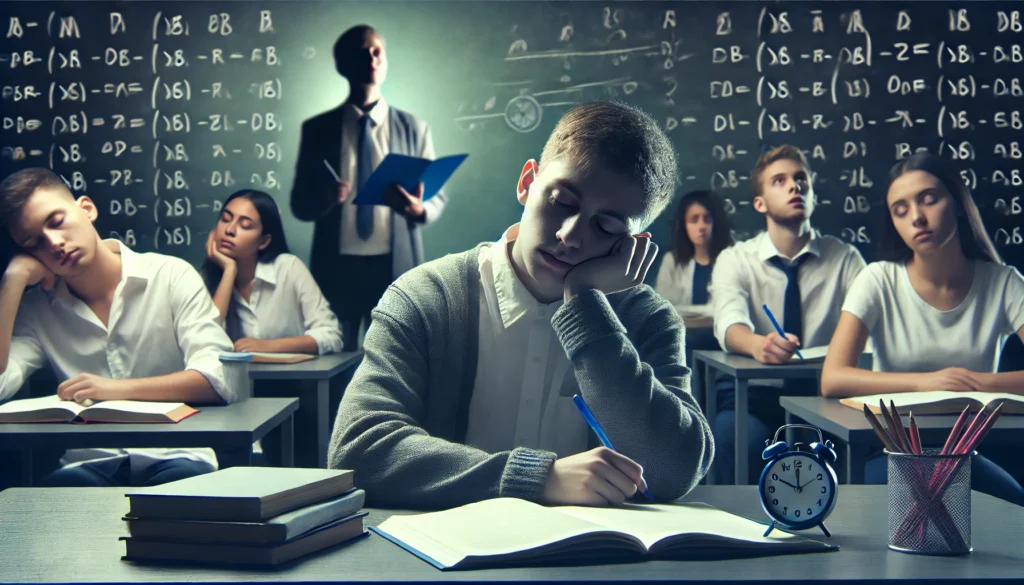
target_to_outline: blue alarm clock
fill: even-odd
[[[764,510],[772,520],[764,536],[768,535],[777,525],[790,530],[802,530],[818,526],[827,537],[831,536],[823,523],[834,508],[837,497],[837,476],[832,466],[838,459],[832,443],[823,439],[821,431],[813,426],[798,424],[787,424],[778,429],[773,440],[767,441],[761,457],[768,462],[761,474],[758,486],[759,499]],[[778,441],[779,433],[788,428],[806,428],[818,432],[819,441],[811,443],[808,450],[803,450],[799,443],[790,448],[786,441]]]

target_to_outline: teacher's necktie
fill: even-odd
[[[357,189],[361,189],[373,172],[373,155],[372,128],[376,125],[368,113],[363,116],[361,125],[357,166]],[[374,205],[356,205],[356,217],[357,233],[361,239],[366,240],[372,235],[374,226]]]

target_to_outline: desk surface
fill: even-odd
[[[748,356],[722,351],[694,350],[693,357],[695,363],[698,358],[711,365],[717,370],[735,378],[744,379],[760,378],[769,379],[800,379],[817,378],[820,374],[822,367],[822,360],[803,362],[797,358],[787,364],[781,365],[769,365],[763,364]]]
[[[307,361],[291,364],[249,363],[249,378],[255,380],[259,379],[294,380],[321,380],[333,378],[348,369],[356,365],[362,359],[363,353],[361,349],[360,351],[333,354],[326,354]]]
[[[7,583],[103,582],[334,582],[542,581],[552,583],[578,583],[606,581],[716,582],[814,585],[842,580],[847,584],[875,579],[904,584],[954,579],[959,583],[1020,579],[1024,562],[1024,547],[1020,546],[1019,527],[1024,521],[1024,509],[974,491],[972,504],[974,553],[964,557],[927,557],[894,552],[887,549],[886,486],[840,486],[838,505],[827,523],[841,551],[835,552],[723,561],[655,561],[627,564],[442,572],[375,534],[304,558],[276,571],[234,570],[193,566],[149,566],[120,561],[125,545],[117,539],[128,534],[121,517],[129,509],[124,488],[10,489],[0,493],[0,516],[5,522],[0,534],[0,576]],[[758,520],[766,519],[756,499],[756,486],[700,486],[688,497]],[[393,511],[371,510],[366,525],[376,525],[389,517]]]
[[[831,434],[848,443],[876,443],[880,449],[881,443],[862,411],[839,403],[838,399],[831,399],[815,396],[810,397],[780,396],[780,405],[789,413]],[[923,415],[915,417],[923,442],[941,445],[946,439],[959,415]],[[1024,443],[1024,415],[1001,416],[990,432],[987,440],[1018,444]],[[909,411],[904,413],[904,423],[909,425]]]
[[[100,448],[133,447],[138,448],[243,446],[261,438],[298,409],[298,398],[253,398],[225,406],[199,406],[200,412],[176,424],[132,424],[110,423],[80,424],[45,423],[21,424],[0,424],[0,447],[13,448],[47,447],[52,448]]]

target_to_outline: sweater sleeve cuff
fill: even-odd
[[[607,337],[626,332],[604,294],[596,289],[591,289],[579,293],[556,311],[552,319],[553,326],[568,357],[571,361],[577,352],[588,344]]]
[[[516,448],[510,453],[501,478],[499,488],[499,496],[518,498],[534,501],[540,500],[545,485],[551,468],[556,458],[556,454],[552,452],[525,448]]]

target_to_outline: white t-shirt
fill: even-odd
[[[873,348],[873,370],[887,372],[933,372],[948,367],[960,367],[979,372],[996,372],[1002,348],[1009,335],[1015,334],[1024,324],[1024,278],[1014,267],[976,260],[974,279],[969,292],[959,306],[947,311],[938,310],[921,298],[912,286],[905,263],[876,262],[869,265],[860,273],[847,293],[842,310],[856,316],[868,328]]]
[[[342,351],[341,333],[337,318],[309,271],[299,258],[291,254],[284,253],[278,255],[273,262],[259,262],[256,267],[255,280],[249,301],[245,301],[235,288],[232,293],[229,317],[226,323],[228,333],[232,340],[247,337],[258,339],[276,339],[288,337],[309,336],[316,340],[319,355]]]

